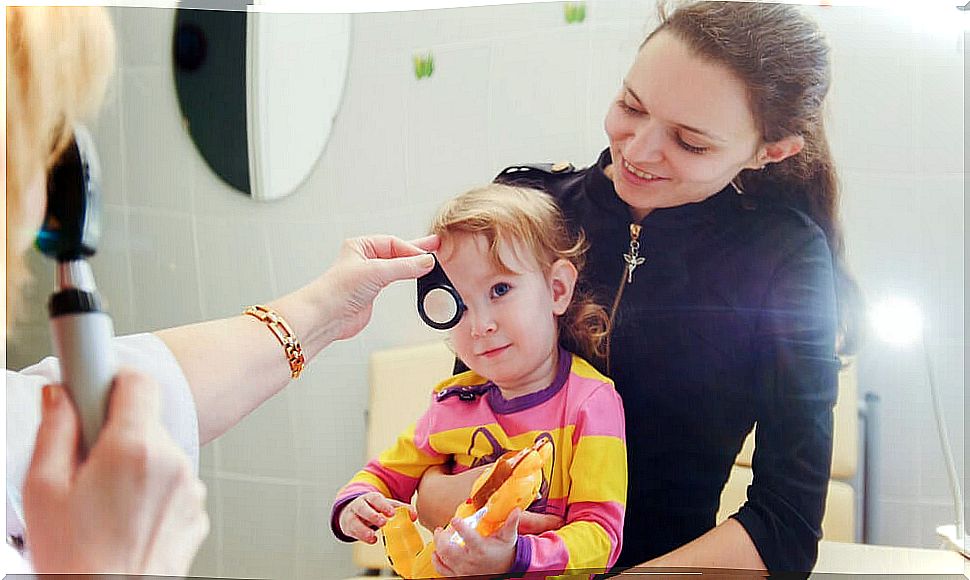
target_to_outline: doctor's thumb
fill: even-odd
[[[416,256],[402,257],[385,260],[380,261],[379,265],[386,284],[400,280],[417,278],[431,271],[434,265],[434,257],[430,254],[421,254]]]
[[[43,491],[51,492],[64,491],[68,489],[78,462],[79,420],[67,393],[61,385],[49,385],[44,387],[42,395],[42,419],[37,434],[34,452],[25,482],[25,496],[30,493],[31,488],[41,487]]]

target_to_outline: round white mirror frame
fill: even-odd
[[[324,151],[344,90],[349,57],[351,23],[349,14],[271,12],[250,7],[246,13],[187,10],[176,17],[175,53],[176,83],[182,113],[193,142],[211,169],[226,183],[260,201],[277,199],[294,192],[310,173]]]
[[[247,93],[250,163],[250,179],[253,197],[258,200],[272,200],[291,193],[304,181],[324,150],[344,91],[349,55],[351,22],[349,14],[293,14],[254,12],[247,16]]]

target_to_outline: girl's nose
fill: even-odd
[[[470,316],[471,329],[471,335],[475,338],[481,338],[496,331],[496,323],[488,308],[477,308],[475,315],[470,312],[466,312],[466,316]]]

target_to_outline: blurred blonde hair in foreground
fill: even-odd
[[[6,7],[6,71],[5,186],[6,218],[4,236],[6,263],[5,299],[7,318],[6,331],[10,330],[19,310],[22,287],[30,280],[22,251],[36,233],[25,229],[33,225],[23,223],[26,216],[39,214],[41,208],[26,205],[47,201],[27,199],[29,188],[38,186],[45,192],[44,180],[52,163],[69,142],[73,123],[97,111],[114,67],[115,51],[114,31],[106,9],[99,7],[37,7]]]

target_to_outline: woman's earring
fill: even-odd
[[[744,195],[744,190],[740,183],[739,176],[735,176],[729,183],[735,191],[737,195]]]

